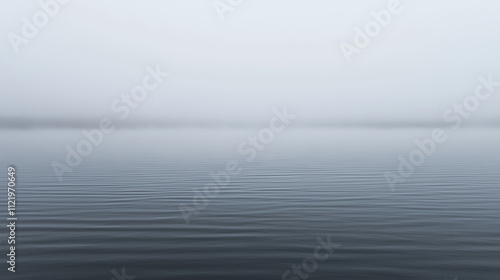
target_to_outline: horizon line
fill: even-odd
[[[116,129],[138,129],[161,128],[171,129],[172,128],[245,128],[262,127],[267,125],[267,121],[251,121],[245,120],[237,121],[205,120],[169,119],[171,120],[160,120],[142,119],[144,120],[126,121],[112,121]],[[389,121],[385,120],[373,121],[317,120],[300,121],[296,120],[291,127],[306,128],[391,128],[395,129],[402,128],[447,128],[452,127],[456,124],[442,121],[419,121],[413,120]],[[0,117],[0,129],[4,130],[21,129],[19,130],[40,129],[94,129],[99,127],[100,120],[60,119],[47,118],[42,119],[11,117]],[[478,122],[465,122],[460,126],[465,127],[500,127],[500,120],[490,120]]]

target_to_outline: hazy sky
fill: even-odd
[[[274,106],[286,106],[303,120],[440,120],[445,110],[474,92],[479,76],[491,74],[500,81],[500,1],[421,0],[417,1],[401,0],[402,12],[392,16],[392,20],[369,45],[347,62],[339,46],[342,41],[352,45],[356,27],[363,29],[373,18],[370,13],[386,9],[390,0],[367,0],[345,1],[323,0],[259,0],[245,1],[226,14],[222,22],[213,7],[213,0],[75,0],[65,6],[27,43],[19,46],[19,54],[15,53],[8,37],[10,31],[22,35],[23,17],[31,18],[40,8],[37,1],[1,1],[0,19],[1,47],[0,82],[1,92],[0,117],[67,118],[94,119],[113,114],[110,109],[113,100],[140,84],[146,73],[145,67],[158,65],[172,75],[131,113],[130,119],[249,120],[267,118]],[[498,119],[500,97],[499,93],[484,103],[476,114],[475,119]]]

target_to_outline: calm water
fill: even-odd
[[[113,279],[112,271],[126,267],[126,274],[140,279],[281,279],[284,272],[313,254],[319,239],[330,235],[331,241],[341,245],[327,260],[318,262],[318,266],[308,279],[465,279],[497,279],[500,274],[500,171],[499,133],[495,131],[468,131],[456,134],[431,157],[403,184],[397,185],[395,193],[388,187],[383,174],[397,169],[399,154],[408,155],[414,148],[413,139],[427,135],[427,130],[401,131],[291,131],[278,136],[253,162],[247,162],[236,151],[237,144],[248,136],[248,132],[170,131],[119,131],[109,137],[71,173],[66,174],[62,183],[57,180],[50,165],[54,161],[64,161],[64,146],[75,144],[81,137],[78,131],[5,131],[0,134],[4,141],[2,165],[15,164],[18,170],[17,274],[8,273],[5,260],[0,279]],[[243,171],[204,208],[187,225],[179,212],[179,204],[190,204],[195,194],[194,189],[211,182],[209,172],[224,170],[227,161],[233,159],[242,163]],[[5,225],[0,244],[3,256],[7,253]],[[7,209],[4,195],[0,207]],[[2,182],[6,182],[6,174],[1,174]]]

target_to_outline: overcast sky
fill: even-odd
[[[1,0],[0,81],[1,92],[0,117],[95,119],[114,114],[110,109],[113,100],[140,84],[146,73],[145,67],[158,65],[172,74],[130,114],[130,119],[223,120],[250,120],[267,118],[274,106],[286,106],[303,120],[336,120],[367,121],[380,120],[439,121],[446,109],[473,93],[479,77],[491,74],[500,81],[500,1],[435,0],[401,1],[402,12],[392,16],[392,22],[348,63],[339,46],[343,41],[352,45],[356,26],[362,29],[374,17],[369,13],[387,9],[388,0],[337,1],[333,0],[259,0],[245,1],[224,15],[224,21],[220,20],[211,0],[75,0],[65,6],[25,44],[20,45],[17,55],[8,37],[9,32],[22,35],[23,17],[31,18],[40,8],[37,1],[15,1]],[[480,106],[475,120],[498,120],[500,97],[499,93]]]

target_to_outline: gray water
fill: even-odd
[[[386,171],[397,172],[399,154],[408,155],[415,147],[412,140],[428,135],[427,129],[391,130],[289,130],[277,137],[249,163],[236,150],[237,145],[248,136],[249,131],[147,130],[116,131],[59,182],[51,167],[53,161],[64,162],[66,145],[74,145],[82,138],[79,131],[37,130],[2,131],[2,182],[6,182],[7,165],[12,164],[17,168],[17,207],[18,212],[16,273],[7,272],[5,260],[0,279],[113,279],[113,269],[120,273],[122,268],[137,280],[148,279],[282,279],[283,273],[313,254],[320,238],[328,238],[339,246],[326,260],[317,262],[317,268],[306,279],[497,279],[500,274],[500,189],[499,132],[489,130],[468,130],[455,133],[405,181],[391,190],[383,176]],[[208,173],[223,170],[230,159],[240,162],[243,170],[202,209],[186,224],[179,209],[180,205],[192,205],[195,189],[213,181]],[[5,226],[2,226],[0,247],[4,257],[7,252]],[[6,210],[6,195],[0,205]]]

